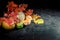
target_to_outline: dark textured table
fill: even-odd
[[[35,13],[37,13],[44,19],[45,23],[42,25],[34,24],[33,22],[29,25],[28,26],[21,29],[16,30],[18,29],[9,30],[11,31],[5,30],[4,31],[1,27],[0,30],[0,39],[11,40],[60,40],[60,12],[57,10],[52,10],[48,9],[44,10],[35,9],[35,11],[34,9]]]

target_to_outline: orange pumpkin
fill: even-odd
[[[31,23],[32,17],[30,16],[26,16],[26,19],[24,21],[24,25],[29,25]]]

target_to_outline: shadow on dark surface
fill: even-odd
[[[38,14],[44,19],[45,23],[42,25],[40,25],[32,23],[26,27],[18,30],[16,29],[15,29],[8,31],[1,29],[0,30],[0,37],[1,39],[12,40],[60,40],[60,13],[59,15],[60,12],[59,11],[46,9],[46,10],[35,9],[34,12]]]

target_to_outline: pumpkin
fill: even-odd
[[[44,24],[44,20],[42,19],[38,19],[33,21],[35,22],[33,23],[38,24]]]
[[[7,18],[3,19],[4,21],[2,23],[2,27],[5,29],[11,29],[15,28],[15,26],[14,22],[12,18]]]
[[[22,21],[18,23],[16,23],[18,29],[21,28],[23,28],[23,21]]]

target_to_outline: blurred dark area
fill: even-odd
[[[60,4],[59,6],[60,2],[56,0],[57,1],[53,0],[55,1],[49,0],[11,0],[9,1],[13,1],[18,4],[25,3],[29,5],[28,9],[29,8],[38,9],[51,9],[54,10],[52,9],[60,10]],[[0,15],[2,16],[3,15],[2,12],[6,11],[6,8],[5,8],[9,0],[0,0]]]
[[[55,1],[49,0],[11,0],[9,1],[13,1],[17,4],[25,3],[29,5],[28,8],[36,9],[34,11],[34,12],[42,16],[42,17],[45,21],[45,24],[41,25],[36,25],[32,23],[32,24],[24,28],[18,30],[16,29],[10,30],[6,30],[0,27],[0,39],[3,40],[60,40],[60,2],[57,0],[56,1],[54,0]],[[6,6],[9,0],[0,0],[0,17],[3,17],[4,11],[6,11]]]

